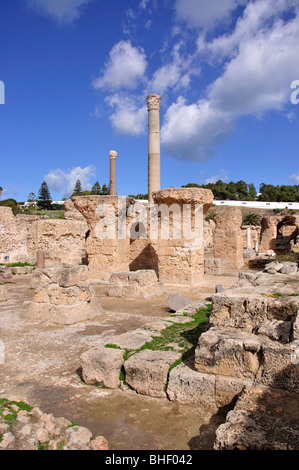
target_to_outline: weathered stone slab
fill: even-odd
[[[213,413],[217,412],[217,407],[215,401],[215,374],[208,374],[200,373],[181,363],[170,372],[167,390],[167,396],[171,401],[185,405],[200,407],[204,407],[208,409]]]
[[[262,323],[259,327],[257,331],[258,334],[266,335],[271,339],[283,342],[284,343],[289,343],[293,324],[291,321],[285,321],[274,320],[268,321]]]
[[[26,301],[23,305],[23,309],[21,313],[22,318],[44,322],[64,325],[72,324],[94,318],[102,312],[101,306],[97,304],[83,302],[72,305],[56,305],[48,303],[41,303]]]
[[[153,332],[145,329],[140,328],[132,331],[129,331],[123,334],[106,337],[106,344],[113,344],[121,348],[125,349],[136,350],[143,346],[146,342],[152,342],[153,336],[157,336],[158,333]]]
[[[203,407],[211,412],[216,413],[219,408],[230,404],[233,399],[243,391],[244,387],[249,385],[252,381],[238,379],[234,377],[230,377],[212,374],[200,373],[181,363],[170,372],[167,393],[169,399],[177,403],[197,407]]]
[[[261,348],[261,343],[256,335],[250,334],[233,329],[219,330],[212,328],[200,336],[195,352],[195,369],[200,372],[216,374],[244,379],[245,378],[254,379],[261,365],[259,357],[259,352]]]
[[[69,265],[64,265],[60,266],[53,266],[41,269],[36,269],[33,275],[32,282],[32,287],[41,287],[50,284],[59,284],[60,287],[70,287],[75,286],[87,280],[88,278],[88,267],[84,265],[79,265],[75,266]]]
[[[91,384],[98,383],[108,388],[115,389],[119,387],[120,383],[120,373],[124,362],[123,357],[124,351],[117,349],[101,347],[88,350],[81,355],[82,377],[86,384]]]
[[[109,286],[106,294],[111,297],[118,297],[132,299],[137,298],[141,298],[145,299],[160,296],[163,292],[163,286],[158,280],[155,270],[139,270],[139,271],[112,273],[109,280]]]
[[[176,361],[180,359],[181,354],[169,351],[160,351],[144,350],[129,358],[124,364],[126,381],[137,393],[154,397],[167,397],[165,389],[167,381],[168,374],[170,366]]]
[[[171,310],[175,312],[179,310],[181,310],[188,306],[193,304],[195,302],[191,300],[179,295],[175,294],[172,295],[170,295],[167,300],[169,308]]]

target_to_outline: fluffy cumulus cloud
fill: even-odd
[[[161,131],[161,143],[169,154],[187,160],[204,160],[212,156],[215,145],[223,143],[226,138],[233,130],[233,124],[231,116],[229,113],[214,108],[208,100],[201,100],[196,103],[188,105],[183,97],[179,97],[178,100],[169,107],[165,115],[163,125]]]
[[[161,94],[165,93],[168,89],[176,90],[181,89],[186,89],[189,87],[191,79],[191,75],[200,75],[200,69],[198,68],[192,67],[192,54],[183,54],[181,50],[184,45],[184,41],[180,41],[174,45],[174,46],[169,57],[170,60],[155,71],[151,80],[150,80],[147,88],[150,93],[153,89],[157,93]]]
[[[26,0],[29,7],[34,11],[44,16],[47,16],[54,20],[60,24],[68,24],[79,18],[82,12],[82,8],[93,0]]]
[[[59,169],[52,170],[46,175],[45,180],[47,183],[50,190],[57,192],[61,192],[63,197],[68,197],[72,194],[76,181],[80,180],[83,190],[90,190],[92,186],[91,180],[96,174],[96,168],[90,164],[89,166],[83,168],[79,167],[74,167],[67,171],[57,168]]]
[[[147,119],[147,105],[140,106],[136,100],[131,96],[117,93],[106,98],[106,101],[112,111],[110,118],[113,127],[116,133],[126,135],[140,135],[145,131]]]
[[[115,91],[123,89],[134,89],[144,77],[147,64],[145,53],[143,49],[132,46],[131,41],[121,41],[114,45],[109,55],[109,59],[101,76],[93,81],[93,87],[96,89],[102,89],[111,91]]]
[[[296,0],[257,0],[248,4],[231,32],[218,37],[210,42],[206,41],[205,37],[201,32],[198,43],[198,55],[219,69],[219,76],[206,88],[206,98],[190,105],[180,98],[167,110],[162,128],[162,143],[167,152],[179,158],[192,159],[204,159],[212,155],[215,147],[229,136],[237,119],[242,116],[252,115],[259,117],[270,111],[283,111],[290,103],[290,84],[294,78],[299,76],[298,46],[299,40],[299,6]]]

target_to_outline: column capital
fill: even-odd
[[[149,94],[147,97],[147,102],[148,110],[156,109],[160,109],[160,106],[161,96],[157,94]]]
[[[109,152],[109,157],[112,158],[116,158],[117,156],[117,152],[113,150]]]

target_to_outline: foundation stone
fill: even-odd
[[[45,322],[63,324],[71,324],[95,317],[102,312],[102,308],[96,298],[91,284],[87,282],[88,272],[87,266],[77,266],[63,265],[58,267],[54,266],[42,269],[36,269],[33,275],[32,282],[32,287],[36,289],[33,302],[24,302],[22,317]]]

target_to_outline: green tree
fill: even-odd
[[[109,191],[110,193],[109,189],[106,184],[103,184],[101,191],[101,194],[104,195],[109,195]]]
[[[38,203],[41,208],[46,209],[50,209],[52,201],[49,189],[47,183],[44,181],[43,181],[39,190],[38,197]]]
[[[254,212],[249,212],[243,215],[242,225],[247,225],[260,226],[261,224],[261,218],[259,214]]]
[[[75,184],[73,191],[72,196],[80,196],[82,192],[82,186],[80,180],[78,179]]]
[[[30,192],[32,193],[29,193],[27,201],[29,202],[33,202],[37,201],[37,197],[35,193],[34,192]]]
[[[253,183],[250,183],[248,186],[248,195],[247,200],[252,201],[254,201],[256,198],[257,194],[256,189]]]
[[[100,195],[102,190],[101,186],[98,181],[96,181],[91,190],[91,194],[94,195]]]

